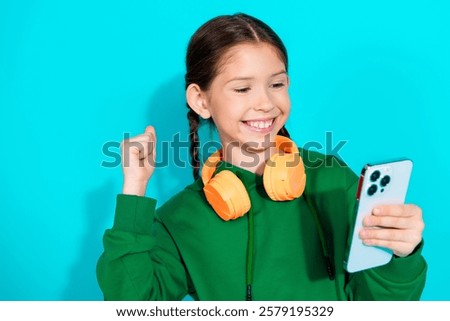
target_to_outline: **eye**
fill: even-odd
[[[250,87],[241,87],[243,88],[238,88],[234,89],[235,92],[240,93],[247,93],[250,89]]]
[[[271,87],[274,88],[281,88],[285,86],[285,83],[283,82],[279,82],[272,84]]]

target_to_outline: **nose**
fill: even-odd
[[[260,93],[258,96],[258,100],[255,105],[255,110],[264,112],[268,112],[275,108],[275,105],[270,94],[267,89],[261,89]]]

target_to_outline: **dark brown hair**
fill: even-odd
[[[196,84],[203,90],[208,90],[219,69],[219,64],[224,54],[232,47],[242,43],[266,43],[271,45],[277,49],[287,71],[288,65],[288,58],[286,48],[277,34],[266,24],[257,18],[241,13],[237,14],[219,16],[208,21],[204,24],[194,33],[189,42],[186,57],[186,66],[185,85],[186,89],[191,84]],[[200,117],[187,105],[189,110],[187,116],[189,123],[191,164],[193,168],[193,175],[196,180],[199,176],[200,162],[198,149],[199,145],[198,129],[200,125]],[[289,137],[287,130],[283,127],[278,134]]]

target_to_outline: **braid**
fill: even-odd
[[[285,127],[284,125],[279,131],[278,134],[279,135],[289,138],[290,138],[290,134],[289,133]]]
[[[191,165],[193,168],[193,175],[195,181],[199,178],[200,163],[199,156],[198,148],[199,150],[199,140],[198,131],[200,119],[198,115],[190,107],[187,116],[189,123],[189,129],[190,147]]]

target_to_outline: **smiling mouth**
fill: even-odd
[[[262,120],[253,120],[243,121],[243,123],[252,128],[258,130],[262,130],[270,128],[273,124],[274,122],[274,118],[270,119]]]

